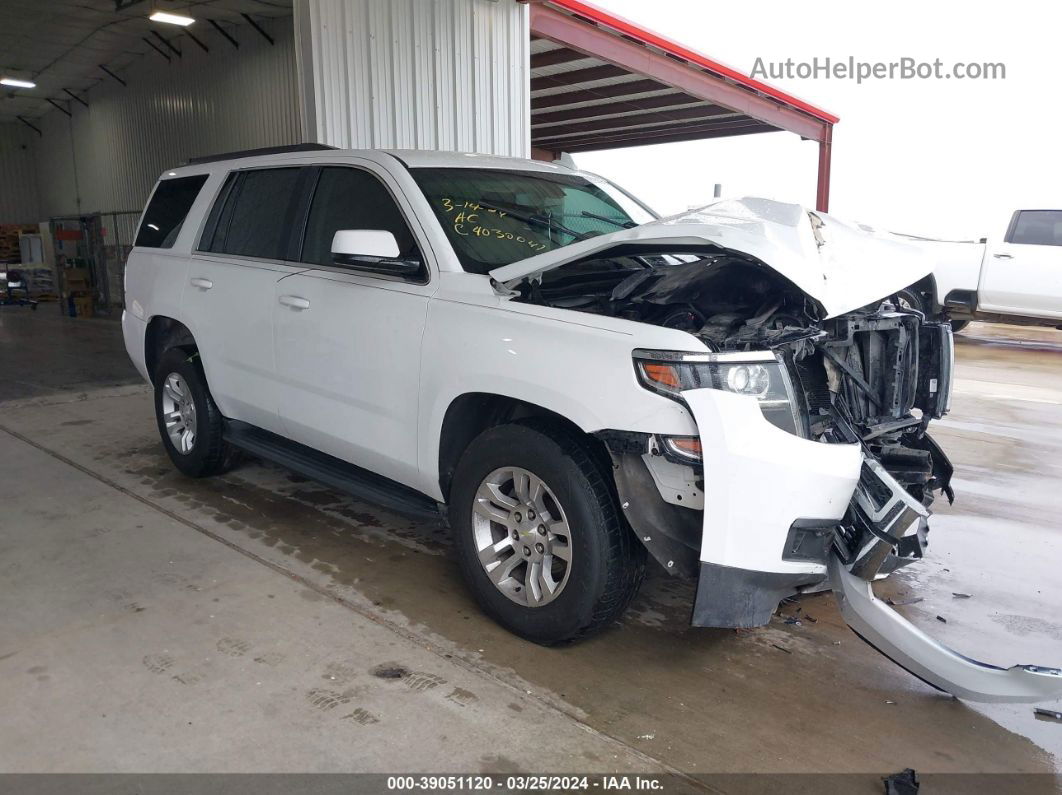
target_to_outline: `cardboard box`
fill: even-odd
[[[73,298],[76,317],[92,317],[94,313],[93,310],[93,304],[92,297],[77,297]]]

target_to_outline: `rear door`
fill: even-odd
[[[429,297],[434,290],[419,224],[397,185],[385,172],[368,164],[323,166],[316,171],[303,242],[297,258],[309,269],[276,282],[274,303],[276,363],[281,390],[280,409],[287,436],[312,447],[413,487],[419,483],[417,463],[417,429],[421,346]],[[332,264],[331,245],[335,231],[342,229],[382,229],[394,233],[402,257],[419,257],[424,264],[421,274],[409,278],[381,275]]]
[[[274,287],[279,280],[304,268],[287,262],[293,229],[301,226],[309,170],[294,166],[231,171],[216,200],[190,262],[182,307],[186,322],[196,339],[211,392],[224,416],[277,432],[283,432],[278,413],[278,395],[272,338]]]
[[[1007,232],[1004,242],[990,249],[983,267],[978,292],[978,308],[984,311],[1052,318],[1062,318],[1062,210],[1021,210],[1015,213]]]

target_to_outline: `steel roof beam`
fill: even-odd
[[[532,112],[545,108],[622,97],[651,91],[670,90],[670,87],[653,80],[637,80],[633,81],[591,88],[574,88],[570,91],[537,97],[532,96],[531,103]]]
[[[531,120],[532,126],[551,123],[570,121],[579,121],[592,118],[614,116],[624,113],[643,112],[704,101],[695,97],[678,93],[670,94],[612,103],[578,107],[559,111],[532,113]],[[701,106],[702,111],[707,112],[712,108],[719,109],[719,106]]]

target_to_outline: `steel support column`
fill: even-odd
[[[826,135],[819,143],[819,151],[817,185],[816,202],[816,209],[821,212],[829,212],[829,207],[832,151],[832,126],[826,128]]]

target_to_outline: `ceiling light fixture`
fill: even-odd
[[[193,18],[181,15],[168,13],[161,11],[156,11],[148,17],[152,21],[173,24],[185,27],[192,24],[195,20]]]
[[[0,84],[7,86],[19,88],[26,88],[31,89],[36,87],[36,83],[31,81],[18,79],[9,77],[0,78]]]

